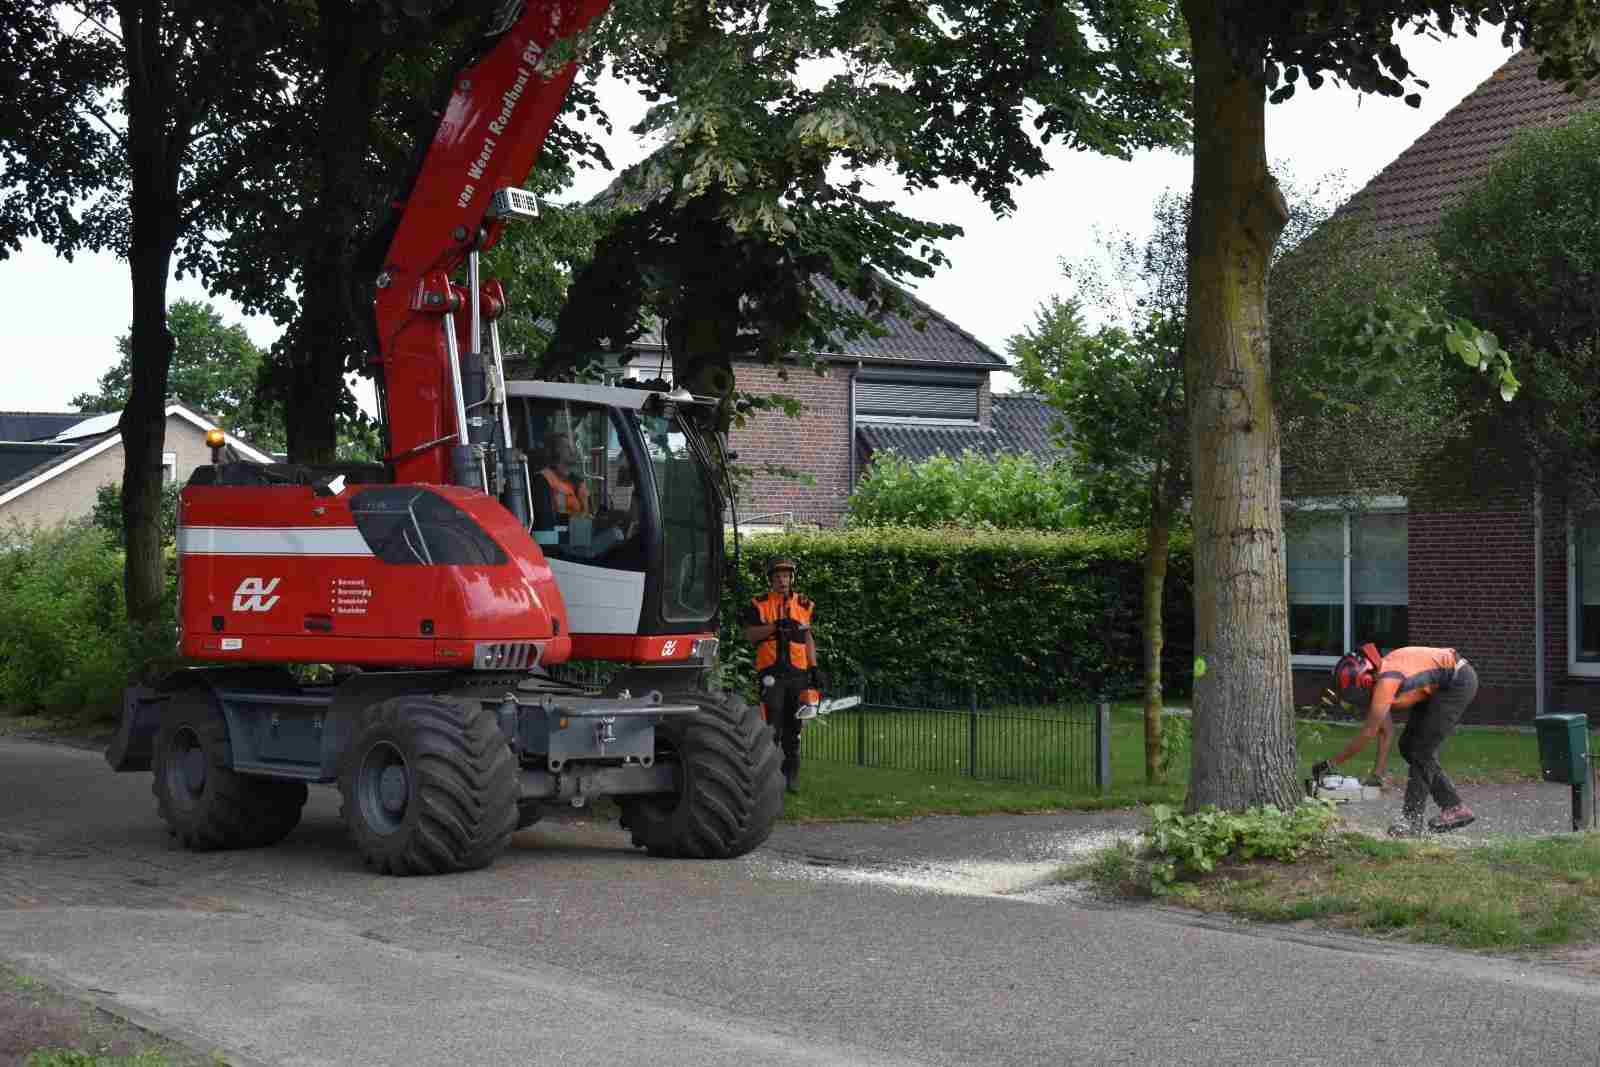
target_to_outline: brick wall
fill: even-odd
[[[1527,502],[1505,499],[1488,508],[1435,510],[1412,509],[1408,519],[1408,562],[1410,569],[1409,641],[1417,645],[1452,646],[1474,663],[1480,678],[1480,691],[1471,716],[1481,721],[1524,721],[1533,718],[1535,698],[1534,518]]]
[[[756,473],[740,487],[740,519],[750,514],[792,511],[798,521],[815,521],[834,526],[843,514],[850,489],[851,441],[849,426],[850,366],[829,365],[826,377],[819,377],[809,368],[789,367],[787,379],[779,378],[779,367],[757,364],[740,364],[737,369],[739,388],[746,392],[783,394],[801,402],[804,414],[797,419],[775,411],[756,413],[730,435],[731,446],[739,455],[738,465]],[[762,473],[759,469],[768,464],[806,471],[816,479],[813,487],[795,479]]]

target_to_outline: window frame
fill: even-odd
[[[1581,678],[1600,678],[1600,662],[1584,663],[1578,661],[1578,630],[1580,607],[1578,603],[1577,542],[1578,517],[1569,514],[1566,521],[1567,551],[1566,572],[1567,672],[1569,676]],[[1595,514],[1596,521],[1600,521],[1600,514]]]
[[[1370,505],[1359,509],[1351,507],[1348,501],[1315,498],[1293,502],[1293,510],[1339,514],[1341,521],[1342,535],[1343,649],[1353,648],[1354,607],[1351,577],[1352,565],[1353,519],[1359,516],[1382,514],[1409,514],[1408,498],[1397,496],[1380,496],[1373,499]],[[1291,668],[1310,667],[1332,668],[1340,658],[1334,655],[1291,654]],[[1286,579],[1287,575],[1287,528],[1282,531]],[[1289,604],[1286,580],[1286,611]],[[1409,545],[1409,521],[1407,522],[1407,540]],[[1409,579],[1406,598],[1409,605]],[[1600,676],[1600,663],[1596,672]]]

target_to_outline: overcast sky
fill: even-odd
[[[1006,339],[1030,324],[1040,303],[1063,288],[1057,260],[1092,253],[1096,230],[1146,233],[1152,201],[1166,189],[1187,189],[1191,175],[1189,156],[1145,152],[1128,162],[1057,150],[1051,157],[1053,171],[1016,189],[1016,212],[996,220],[976,196],[952,187],[910,195],[891,187],[878,188],[913,216],[962,225],[965,235],[943,246],[952,264],[915,288],[921,299],[1003,356]],[[72,395],[92,389],[99,376],[117,360],[115,340],[130,330],[131,300],[126,266],[110,255],[80,256],[69,264],[41,245],[31,244],[0,264],[0,331],[7,369],[0,392],[0,410],[66,411]],[[1301,184],[1343,169],[1352,189],[1359,188],[1512,55],[1491,36],[1436,42],[1407,39],[1405,51],[1416,73],[1431,84],[1418,110],[1392,99],[1366,98],[1327,85],[1315,92],[1304,89],[1287,104],[1268,107],[1268,150],[1272,161],[1286,163]],[[173,284],[168,298],[210,299],[229,322],[243,322],[257,344],[269,345],[281,331],[268,319],[242,317],[227,299],[210,298],[193,278]],[[615,166],[636,162],[648,149],[625,131],[637,115],[637,104],[614,99],[612,117],[619,134],[606,145]],[[585,197],[601,189],[611,175],[591,172],[583,176],[576,193]]]

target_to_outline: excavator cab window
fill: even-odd
[[[667,621],[704,621],[717,611],[718,579],[712,570],[717,564],[713,542],[720,529],[717,512],[719,504],[708,473],[696,453],[690,434],[696,433],[676,414],[641,414],[640,419],[647,454],[652,467],[661,516],[663,553],[662,616]]]
[[[531,534],[548,557],[599,566],[635,570],[645,570],[644,498],[634,460],[625,446],[616,415],[609,407],[557,399],[530,399],[518,406],[512,430],[519,446],[528,453],[533,495]]]

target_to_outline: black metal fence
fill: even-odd
[[[877,768],[960,775],[980,779],[1055,786],[1087,792],[1110,787],[1109,706],[1070,694],[1038,689],[1000,693],[971,689],[958,693],[932,691],[924,687],[896,689],[860,681],[833,687],[828,697],[861,696],[862,703],[806,722],[802,735],[802,758]],[[557,679],[598,692],[621,665],[596,661],[564,664],[550,670]]]
[[[860,686],[839,688],[833,695],[861,694],[862,704],[809,721],[802,732],[802,758],[870,767],[965,775],[975,778],[1043,784],[1089,791],[1109,787],[1109,708],[1084,700],[1069,700],[1052,693],[982,694],[974,689],[962,694],[894,693]]]

